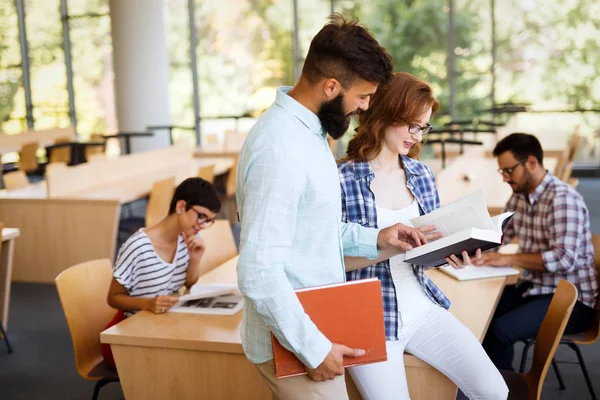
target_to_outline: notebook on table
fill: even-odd
[[[371,278],[309,288],[299,289],[296,293],[305,311],[318,328],[331,342],[345,345],[352,348],[363,349],[367,353],[363,356],[354,358],[344,357],[344,367],[378,362],[387,360],[385,329],[383,317],[383,308],[380,281],[376,278]],[[295,354],[283,347],[272,333],[271,333],[276,377],[281,378],[306,374],[306,368]]]
[[[475,266],[471,265],[458,270],[449,266],[439,267],[440,270],[450,276],[460,281],[491,278],[516,275],[520,274],[520,270],[510,267]]]

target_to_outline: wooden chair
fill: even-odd
[[[67,164],[63,162],[53,162],[55,163],[50,163],[46,165],[46,168],[45,173],[48,174],[53,172],[54,171],[62,169],[67,168]]]
[[[500,371],[509,387],[509,400],[537,400],[541,399],[542,386],[555,353],[565,329],[577,299],[577,288],[567,280],[561,280],[554,295],[535,340],[533,359],[531,368],[526,374],[509,371]]]
[[[585,331],[578,334],[564,335],[559,344],[565,344],[575,352],[592,399],[597,398],[581,352],[578,345],[587,345],[595,343],[600,337],[600,299],[597,299],[594,320],[591,326]],[[600,234],[592,234],[592,242],[594,249],[594,262],[597,273],[597,278],[600,285]],[[561,389],[566,389],[556,363],[555,369]],[[526,357],[529,347],[533,341],[528,341],[523,351],[522,357]],[[521,371],[524,366],[523,360],[521,366]]]
[[[119,231],[122,232],[134,233],[143,226],[149,227],[157,223],[168,214],[169,205],[174,191],[175,182],[175,178],[171,177],[163,180],[154,182],[149,197],[144,219],[138,218],[128,218],[120,221],[119,226]]]
[[[105,151],[105,146],[86,146],[84,151],[86,160],[89,162],[91,157],[95,155],[104,155]],[[95,133],[90,135],[90,141],[106,141],[104,135]]]
[[[78,264],[63,271],[56,277],[55,281],[59,297],[70,332],[73,344],[76,368],[80,376],[85,379],[97,381],[93,394],[93,400],[97,399],[99,390],[109,382],[119,382],[118,373],[106,365],[101,354],[100,333],[115,315],[116,311],[107,304],[106,298],[112,278],[112,271],[111,262],[107,259],[101,259]]]
[[[559,178],[560,180],[563,173],[564,169],[568,159],[568,154],[569,154],[568,150],[564,150],[558,155],[557,160],[554,171],[553,170],[553,175]]]
[[[198,173],[198,177],[199,177],[211,183],[215,182],[214,181],[215,172],[215,166],[214,164],[210,164],[199,168]]]
[[[579,179],[577,178],[572,177],[568,179],[568,184],[575,189],[577,189],[579,184]]]
[[[151,191],[145,216],[145,226],[151,226],[157,223],[166,216],[168,215],[169,207],[173,195],[175,184],[175,178],[171,177],[160,181],[154,182]]]
[[[204,240],[206,245],[206,249],[201,261],[201,269],[206,270],[210,270],[224,263],[237,255],[238,253],[231,227],[231,226],[227,220],[216,220],[213,226],[207,229],[201,231],[200,235]]]
[[[570,162],[567,162],[560,176],[559,177],[562,181],[567,182],[569,181],[573,168],[574,162],[572,161],[568,161]]]
[[[15,171],[13,172],[7,173],[3,176],[5,188],[8,190],[14,190],[24,188],[30,185],[26,174],[22,171]]]
[[[23,144],[21,148],[19,164],[18,169],[23,172],[28,173],[34,172],[38,170],[39,166],[37,159],[36,153],[39,146],[39,142],[35,141],[37,142],[32,142]]]
[[[4,341],[7,347],[8,352],[9,354],[13,352],[13,350],[8,338],[7,334],[5,330],[1,318],[0,320],[0,336]],[[0,257],[2,256],[1,251],[2,253],[2,245],[1,247],[2,239],[2,231],[4,227],[3,223],[0,223]]]
[[[65,147],[54,148],[51,152],[49,161],[50,163],[55,162],[63,162],[68,165],[71,161],[71,146],[63,146]],[[71,142],[73,139],[70,137],[63,137],[55,139],[55,144],[66,143]]]

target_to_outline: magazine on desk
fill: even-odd
[[[179,302],[172,307],[168,312],[177,312],[203,314],[233,315],[240,311],[243,306],[243,298],[236,285],[214,284],[195,284],[190,289],[190,293],[180,297]]]
[[[430,213],[410,220],[415,228],[431,225],[436,225],[436,231],[441,233],[442,237],[429,243],[406,252],[405,262],[415,264],[436,267],[447,264],[445,258],[451,254],[455,254],[462,259],[461,252],[465,249],[469,255],[474,255],[479,247],[482,251],[494,248],[502,244],[503,231],[515,212],[507,212],[491,218],[487,210],[482,188],[472,193],[437,209]]]

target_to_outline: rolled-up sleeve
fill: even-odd
[[[238,270],[238,285],[246,300],[250,302],[275,336],[284,347],[296,354],[301,361],[310,368],[316,368],[324,359],[331,349],[332,344],[318,329],[305,312],[285,274],[284,267],[292,245],[296,223],[298,205],[302,196],[305,178],[302,168],[303,163],[286,150],[270,148],[252,156],[251,162],[247,164],[242,174],[244,180],[241,185],[243,201],[239,205],[242,224]]]
[[[364,257],[370,259],[376,259],[379,255],[379,251],[377,248],[377,240],[380,229],[364,227],[356,223],[342,223],[341,230],[344,256],[357,257]]]
[[[586,220],[586,211],[574,196],[557,196],[554,200],[552,209],[548,216],[549,236],[548,235],[550,249],[541,253],[545,268],[550,272],[570,272],[574,270],[576,264],[577,250],[579,240],[584,237],[584,231]]]

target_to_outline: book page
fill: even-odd
[[[457,200],[451,203],[444,205],[430,213],[410,220],[414,227],[420,227],[430,225],[435,225],[438,232],[442,233],[442,238],[466,229],[475,228],[486,230],[497,230],[496,226],[489,215],[485,201],[482,189],[477,189],[472,193]]]
[[[190,297],[198,298],[206,296],[207,297],[214,295],[221,294],[225,292],[236,291],[238,290],[236,285],[226,284],[194,284],[190,289],[190,293],[184,296],[192,298]]]

